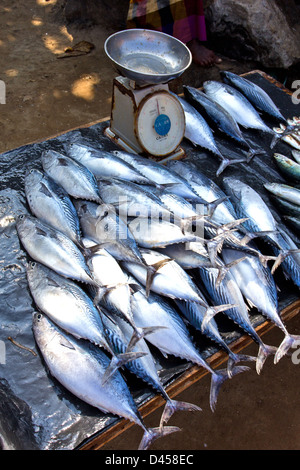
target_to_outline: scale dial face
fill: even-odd
[[[167,91],[158,91],[146,96],[141,102],[138,107],[136,115],[135,129],[137,138],[142,148],[148,153],[155,156],[162,156],[169,155],[177,149],[183,139],[185,130],[185,117],[183,109],[178,99]]]

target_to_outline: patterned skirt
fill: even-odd
[[[201,41],[206,41],[206,31],[203,4],[203,0],[130,0],[127,22],[127,28],[133,28],[152,29],[166,33],[180,40],[184,43],[187,43],[193,39],[198,39]]]

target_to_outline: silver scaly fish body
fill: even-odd
[[[99,180],[99,189],[100,195],[103,201],[108,204],[112,204],[118,211],[119,215],[137,217],[149,217],[147,216],[157,217],[162,216],[170,219],[172,215],[168,209],[164,206],[160,200],[155,194],[151,194],[148,190],[144,190],[142,186],[126,181],[111,178],[106,180],[103,179]]]
[[[191,278],[175,261],[164,255],[153,250],[141,249],[141,253],[147,266],[156,266],[160,265],[153,277],[151,287],[151,291],[174,299],[177,298],[203,303],[203,299],[202,299],[198,289],[193,282]],[[123,262],[122,266],[135,278],[144,286],[146,286],[147,271],[146,266],[140,265],[136,263],[127,262]]]
[[[281,265],[286,275],[293,280],[296,285],[300,287],[300,254],[296,251],[298,248],[292,239],[284,231],[280,230],[270,210],[259,194],[255,190],[245,183],[233,178],[224,178],[223,182],[227,192],[235,206],[237,212],[244,217],[248,217],[245,226],[249,232],[270,232],[265,236],[266,240],[270,242],[273,250],[277,256],[282,252],[288,254],[281,259]]]
[[[76,200],[74,204],[78,214],[82,230],[84,237],[93,241],[97,244],[103,244],[109,253],[117,259],[141,261],[141,256],[136,241],[128,228],[127,224],[118,216],[114,207],[106,204],[99,205],[89,201],[84,201]]]
[[[129,230],[133,235],[139,247],[148,248],[155,248],[164,247],[176,243],[202,241],[202,238],[193,233],[186,230],[183,232],[181,225],[167,220],[161,220],[154,218],[149,219],[137,217],[128,223]]]
[[[211,120],[217,125],[220,130],[231,137],[236,141],[248,147],[250,146],[245,139],[240,129],[238,124],[231,114],[226,111],[226,109],[221,106],[207,95],[203,92],[195,88],[188,86],[184,86],[184,93],[187,100],[200,112],[204,110]]]
[[[160,421],[161,425],[167,422],[170,418],[177,410],[196,411],[201,411],[201,409],[195,405],[171,399],[168,395],[159,377],[156,365],[150,350],[145,340],[143,338],[139,340],[138,345],[133,348],[133,351],[140,351],[144,353],[144,356],[129,362],[125,364],[126,368],[132,373],[148,384],[166,400],[166,404]],[[124,337],[124,342],[128,342],[132,336],[133,332],[132,327],[119,317],[115,319],[118,326]],[[119,344],[116,344],[116,353],[123,353],[119,349]]]
[[[99,312],[88,295],[73,281],[57,274],[53,270],[46,267],[39,263],[34,262],[27,265],[27,278],[30,291],[37,307],[51,319],[56,324],[67,332],[78,338],[86,339],[99,346],[103,347],[108,351],[110,351],[105,335]]]
[[[68,155],[85,166],[93,173],[95,177],[109,178],[114,177],[142,184],[149,184],[149,180],[140,173],[131,165],[118,157],[111,152],[96,149],[80,143],[72,143],[67,146],[66,150]]]
[[[266,189],[276,196],[277,196],[292,203],[296,204],[300,206],[300,191],[299,189],[286,184],[274,183],[265,183],[264,186]]]
[[[226,195],[214,182],[199,171],[196,165],[191,162],[183,162],[178,160],[176,161],[169,161],[168,166],[175,172],[176,172],[188,181],[199,197],[208,203],[211,203],[221,198],[226,197]],[[216,223],[222,225],[227,223],[234,222],[237,218],[235,211],[231,203],[227,198],[224,201],[217,205],[210,219]]]
[[[157,330],[152,334],[148,335],[148,341],[160,350],[165,355],[170,354],[181,358],[205,368],[211,373],[210,406],[213,412],[216,406],[217,398],[220,386],[228,377],[227,371],[222,369],[215,371],[211,368],[202,356],[193,343],[189,333],[182,319],[176,311],[164,300],[159,296],[152,293],[147,297],[145,292],[139,289],[133,294],[132,307],[136,324],[141,327],[145,327],[149,324],[160,326],[165,326],[165,329]],[[236,366],[234,374],[244,371],[246,368]]]
[[[77,244],[81,246],[81,237],[80,226],[78,216],[74,206],[67,192],[51,178],[38,170],[32,169],[25,177],[25,194],[32,213],[38,218],[51,226],[64,233],[73,241]]]
[[[241,291],[251,307],[254,306],[263,313],[281,328],[286,331],[278,314],[278,301],[276,284],[269,268],[262,265],[258,258],[247,254],[246,257],[244,252],[223,247],[222,252],[222,258],[227,265],[239,259],[246,258],[231,266],[230,271]]]
[[[131,323],[132,321],[132,316],[130,304],[130,293],[129,286],[127,282],[127,277],[114,257],[104,248],[99,248],[90,257],[87,262],[94,279],[100,287],[100,296],[101,294],[101,287],[108,290],[101,297],[99,300],[100,304],[104,305],[107,309],[118,314],[124,315]],[[83,238],[83,242],[86,248],[93,246],[93,242]]]
[[[237,122],[245,128],[251,128],[275,135],[275,132],[265,124],[258,113],[249,101],[245,97],[244,95],[234,88],[229,85],[219,82],[211,80],[203,83],[205,93],[230,113]]]
[[[110,361],[104,352],[90,343],[83,342],[63,333],[49,320],[41,314],[35,314],[33,320],[33,329],[35,338],[42,355],[51,373],[63,386],[77,397],[105,413],[111,413],[129,420],[139,425],[145,431],[139,449],[147,449],[156,438],[180,430],[175,427],[155,428],[146,428],[124,379],[117,370],[107,383],[100,386],[104,375]]]
[[[66,190],[69,195],[75,198],[80,198],[94,201],[101,203],[101,197],[100,197],[96,179],[92,173],[85,166],[71,158],[58,152],[51,150],[47,150],[42,153],[41,160],[44,171]]]
[[[248,308],[244,300],[242,293],[230,271],[227,271],[221,283],[217,283],[219,271],[214,267],[209,268],[203,267],[199,269],[200,276],[211,299],[215,305],[226,304],[230,304],[234,307],[228,309],[223,313],[227,316],[242,328],[259,346],[259,350],[256,362],[256,369],[259,374],[267,357],[272,354],[276,354],[277,348],[265,344],[257,333],[250,320],[248,312]],[[205,322],[210,320],[207,316],[202,325],[204,328]],[[222,264],[221,259],[218,263]]]
[[[169,245],[163,248],[158,248],[157,250],[164,255],[170,258],[175,260],[183,269],[194,269],[204,265],[209,266],[211,265],[211,261],[207,252],[204,246],[200,243],[192,243],[178,243]]]
[[[84,256],[74,242],[61,232],[51,227],[34,217],[27,215],[20,215],[16,223],[17,233],[25,249],[32,259],[39,262],[52,269],[59,274],[92,285],[96,285],[91,273],[86,263]]]
[[[286,122],[286,118],[282,114],[271,98],[261,87],[247,79],[231,72],[226,71],[222,71],[221,76],[226,83],[236,88],[245,95],[248,100],[258,109],[265,112],[271,116],[281,121]]]
[[[210,151],[216,155],[223,159],[223,156],[218,148],[213,135],[211,129],[205,120],[197,110],[183,98],[177,96],[184,110],[186,121],[185,138],[186,138],[195,145],[197,145]]]
[[[152,160],[140,156],[122,151],[113,151],[115,155],[129,163],[134,167],[154,184],[162,185],[165,192],[169,193],[176,194],[189,200],[198,200],[198,197],[189,185],[190,184],[177,174],[170,170],[166,166]]]

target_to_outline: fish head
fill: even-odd
[[[44,170],[47,171],[55,167],[59,164],[60,165],[66,166],[67,165],[67,161],[64,155],[56,151],[52,150],[46,150],[42,153],[41,158],[42,165]]]
[[[38,185],[42,180],[44,176],[43,172],[37,169],[31,168],[25,175],[25,180],[24,178],[25,184],[25,189],[34,186]]]
[[[223,84],[217,81],[213,80],[208,80],[203,83],[204,92],[210,95],[211,93],[212,95],[216,93],[223,88]]]
[[[26,271],[28,283],[30,287],[31,288],[35,289],[43,282],[44,276],[45,273],[48,269],[35,261],[30,261],[26,266]]]
[[[32,221],[31,217],[25,214],[21,214],[17,217],[16,224],[16,228],[19,236],[22,238],[29,236],[33,233],[34,229],[34,225]]]
[[[34,312],[32,315],[32,327],[35,338],[37,342],[42,350],[51,340],[51,339],[55,337],[57,333],[57,329],[54,325],[46,315],[39,312]]]

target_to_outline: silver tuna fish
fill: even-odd
[[[113,177],[131,181],[141,184],[149,184],[149,179],[144,176],[131,165],[112,153],[105,151],[96,149],[90,146],[78,143],[71,143],[66,148],[67,155],[71,156],[72,158],[86,167],[93,173],[95,177],[109,178]]]
[[[92,173],[85,166],[71,158],[58,152],[51,150],[47,150],[42,153],[41,160],[44,171],[66,190],[69,195],[75,198],[80,198],[94,201],[101,203],[101,197],[100,197],[96,179]]]
[[[145,431],[142,440],[139,446],[139,450],[147,449],[155,439],[179,430],[179,428],[170,426],[155,428],[147,428],[143,422],[133,398],[123,377],[117,370],[108,383],[101,386],[102,380],[109,363],[109,359],[103,351],[89,343],[82,342],[64,333],[42,314],[38,313],[33,316],[33,329],[35,338],[42,355],[52,375],[68,390],[80,399],[106,413],[111,413],[129,420],[140,426]]]
[[[33,215],[58,230],[62,232],[78,245],[82,247],[80,226],[78,216],[75,208],[67,192],[51,178],[40,171],[36,169],[32,169],[25,177],[25,194],[30,208]]]
[[[16,224],[17,232],[23,246],[32,259],[39,262],[52,269],[59,274],[76,280],[82,282],[97,286],[87,265],[83,254],[70,238],[69,238],[61,232],[53,228],[32,216],[23,214],[18,217]]]
[[[161,326],[165,326],[165,329],[159,330],[148,336],[148,341],[158,348],[162,353],[166,355],[170,354],[181,358],[205,368],[211,374],[210,405],[213,412],[215,409],[219,390],[223,382],[229,377],[226,369],[215,370],[211,368],[192,342],[190,335],[182,319],[170,304],[157,295],[151,293],[149,297],[138,287],[132,297],[132,307],[136,324],[142,327],[146,327],[149,323]],[[248,367],[238,366],[232,370],[232,375],[248,370]]]

